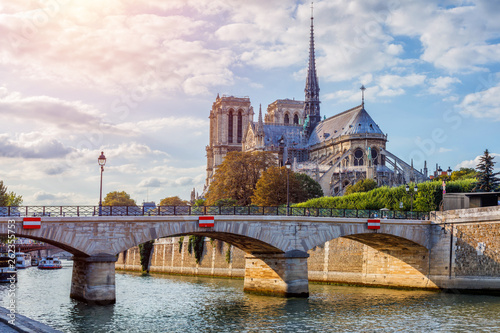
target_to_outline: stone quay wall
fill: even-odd
[[[411,253],[397,252],[393,250],[380,251],[354,240],[340,238],[329,241],[320,247],[316,247],[307,253],[311,256],[307,259],[309,280],[317,282],[385,286],[425,288],[438,288],[430,283],[426,277],[418,269],[428,270],[427,251],[418,257],[412,257]],[[188,253],[188,237],[184,237],[183,246],[179,247],[179,237],[159,239],[155,242],[150,261],[150,272],[157,273],[222,277],[243,278],[245,274],[245,252],[222,241],[206,239],[202,259],[197,265],[193,254]],[[139,248],[135,247],[120,254],[115,266],[117,270],[141,271]]]
[[[500,293],[500,207],[488,207],[435,213],[431,218],[434,224],[429,227],[429,235],[432,239],[432,249],[427,249],[422,246],[405,246],[387,239],[387,244],[364,244],[360,241],[347,238],[338,238],[329,241],[307,252],[310,256],[307,260],[309,281],[331,283],[393,287],[459,290],[479,290],[494,293]],[[243,278],[245,274],[245,253],[237,248],[221,241],[206,238],[203,255],[200,263],[196,264],[193,254],[188,253],[188,235],[180,246],[179,237],[159,239],[155,242],[150,264],[150,271],[159,273]],[[135,247],[120,254],[115,269],[141,271],[139,249]]]

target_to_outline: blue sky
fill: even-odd
[[[25,205],[97,204],[99,187],[98,156],[102,150],[108,158],[104,175],[103,192],[126,190],[136,201],[155,200],[174,195],[187,199],[193,186],[201,192],[206,174],[205,147],[208,143],[208,114],[217,93],[238,96],[249,96],[255,111],[261,103],[265,107],[276,99],[291,98],[303,101],[308,52],[310,2],[279,0],[256,1],[200,0],[141,1],[123,0],[54,0],[47,2],[8,1],[0,3],[0,177],[9,188],[24,197]],[[416,168],[422,168],[425,159],[431,171],[438,164],[444,168],[475,167],[478,157],[487,148],[500,160],[500,3],[493,1],[338,1],[314,2],[316,57],[320,84],[321,112],[328,117],[360,104],[360,85],[366,85],[366,109],[388,136],[388,150],[409,162],[413,157]]]

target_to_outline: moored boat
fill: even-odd
[[[2,255],[1,257],[0,255],[0,283],[10,283],[17,282],[17,272],[15,263],[15,259],[10,257],[6,255]]]
[[[60,260],[58,258],[52,257],[45,257],[41,259],[38,265],[38,269],[47,269],[45,270],[54,269],[60,269],[62,268],[62,264]]]
[[[38,266],[39,262],[38,258],[34,257],[32,257],[31,262],[31,266]]]
[[[14,255],[16,255],[16,267],[17,269],[21,269],[26,268],[31,266],[31,258],[30,254],[21,252],[18,252]]]

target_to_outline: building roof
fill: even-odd
[[[279,141],[283,135],[283,137],[287,146],[292,147],[303,146],[302,141],[303,134],[302,133],[302,126],[292,125],[265,124],[264,124],[263,127],[265,135],[265,146],[269,146],[274,145],[275,147],[279,146]]]
[[[320,122],[313,130],[309,139],[309,146],[317,144],[330,139],[339,137],[343,135],[364,134],[384,134],[364,108],[362,104],[358,106],[343,112]]]

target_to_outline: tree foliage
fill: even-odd
[[[375,180],[371,179],[361,179],[353,185],[346,186],[345,195],[351,194],[353,193],[366,192],[370,191],[376,188],[378,184]]]
[[[480,161],[476,168],[478,171],[477,177],[478,181],[476,186],[474,190],[480,192],[487,192],[494,191],[498,187],[500,183],[500,179],[496,176],[500,174],[500,172],[494,172],[494,166],[497,162],[493,162],[494,156],[490,156],[488,149],[486,149],[483,156],[480,157]]]
[[[272,153],[268,152],[229,152],[225,157],[223,162],[219,166],[215,174],[214,179],[208,190],[206,201],[206,205],[214,205],[217,200],[224,199],[232,199],[236,200],[238,206],[245,206],[251,204],[251,198],[254,192],[258,180],[261,174],[270,167],[276,164],[276,159]]]
[[[254,194],[252,197],[252,204],[259,206],[279,206],[287,203],[287,172],[289,172],[289,197],[290,203],[295,202],[300,202],[299,197],[301,194],[300,183],[296,177],[295,177],[293,172],[287,170],[286,167],[278,167],[271,167],[264,172],[258,181],[256,187]]]
[[[336,197],[325,197],[309,200],[294,206],[300,207],[333,208],[342,209],[365,209],[378,210],[383,208],[387,208],[391,210],[398,210],[409,211],[411,204],[411,196],[406,192],[405,185],[392,188],[385,186],[377,188],[368,192],[355,193],[348,195]],[[442,190],[441,183],[430,181],[418,184],[418,190],[413,199],[413,207],[415,211],[429,211],[438,210],[442,199]],[[449,193],[470,192],[475,184],[475,179],[463,179],[465,180],[451,181],[446,183],[446,191]],[[399,208],[399,202],[403,202],[403,209]],[[411,189],[415,184],[410,184]]]
[[[303,190],[303,196],[299,198],[299,202],[307,201],[307,200],[315,198],[321,198],[324,194],[320,184],[308,175],[300,173],[294,173],[295,177],[297,178],[300,183],[300,186]]]
[[[174,196],[170,197],[167,197],[161,200],[159,204],[159,206],[187,206],[189,203],[189,201],[180,199],[178,196]]]
[[[0,180],[0,206],[19,206],[21,205],[23,201],[22,196],[18,195],[16,195],[13,191],[9,192],[6,190],[8,190],[7,186],[4,185],[3,181]]]
[[[131,199],[130,195],[124,191],[119,192],[117,191],[112,191],[114,192],[109,192],[104,199],[103,204],[105,206],[136,206],[136,204],[135,200]]]
[[[471,168],[463,168],[463,167],[458,170],[452,172],[451,177],[451,181],[467,179],[476,179],[478,174],[478,173],[475,169]]]
[[[206,200],[204,199],[197,199],[194,204],[193,206],[205,206]]]
[[[323,192],[320,185],[310,177],[304,174],[300,174],[289,171],[284,167],[269,167],[262,175],[257,184],[256,189],[252,198],[252,204],[260,206],[279,206],[287,203],[287,172],[289,172],[289,197],[290,203],[297,203],[305,201],[309,199],[323,197]]]

